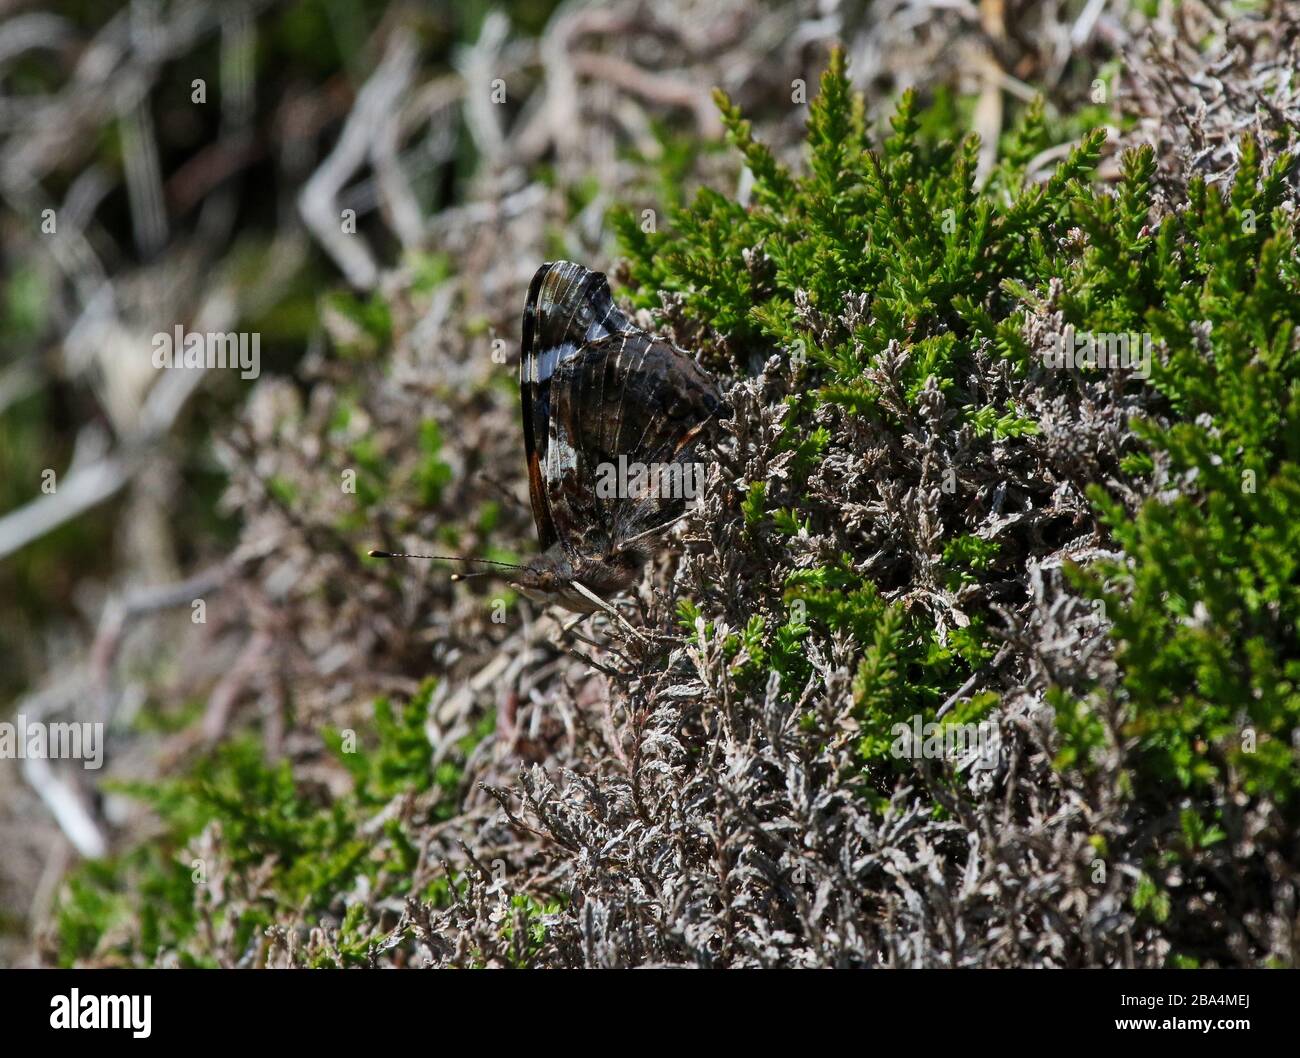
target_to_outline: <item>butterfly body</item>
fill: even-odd
[[[520,388],[531,503],[542,551],[519,571],[514,586],[535,601],[554,602],[577,612],[591,612],[605,605],[599,601],[632,587],[652,552],[651,539],[683,514],[687,496],[679,486],[696,470],[697,440],[722,404],[715,384],[687,353],[635,326],[614,304],[605,276],[569,262],[547,262],[535,273],[525,305],[520,370]],[[630,466],[636,471],[633,481],[608,482]]]

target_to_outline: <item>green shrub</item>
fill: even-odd
[[[795,176],[776,160],[725,96],[718,94],[727,129],[755,179],[749,205],[705,189],[659,233],[642,231],[629,211],[614,217],[637,305],[666,304],[696,331],[705,357],[742,375],[757,356],[783,355],[802,384],[783,423],[782,445],[815,466],[826,450],[807,441],[828,406],[904,430],[930,382],[975,433],[995,441],[1032,434],[1039,425],[1015,406],[981,404],[968,382],[976,349],[993,350],[1022,381],[1036,369],[1025,324],[1049,307],[1079,331],[1149,334],[1157,351],[1145,391],[1153,416],[1133,424],[1138,440],[1124,461],[1126,485],[1154,494],[1135,512],[1096,483],[1089,494],[1125,557],[1074,572],[1083,592],[1104,602],[1118,645],[1125,736],[1138,742],[1137,784],[1153,796],[1215,779],[1283,799],[1293,797],[1300,774],[1290,740],[1300,718],[1297,564],[1300,559],[1300,374],[1297,370],[1300,287],[1293,219],[1279,209],[1291,170],[1283,160],[1262,171],[1259,144],[1245,136],[1235,180],[1223,191],[1193,179],[1184,209],[1153,215],[1155,159],[1150,147],[1127,152],[1113,192],[1094,180],[1104,134],[1088,132],[1044,184],[1026,183],[1026,165],[1049,141],[1041,105],[1027,108],[986,185],[976,185],[977,139],[936,140],[913,95],[904,96],[884,143],[874,147],[837,52],[808,115],[808,171]],[[867,759],[881,759],[893,722],[917,711],[929,714],[992,655],[985,613],[947,637],[884,600],[847,555],[840,564],[790,573],[785,587],[806,600],[809,621],[852,633],[861,653],[855,686]],[[940,541],[948,585],[989,583],[1001,575],[996,542],[950,531]],[[1086,699],[1058,692],[1063,765],[1086,766],[1106,738]],[[752,481],[743,506],[747,525],[792,530],[803,516],[835,517],[804,497],[777,511],[763,481]],[[884,401],[870,371],[892,347],[906,360],[902,405]],[[745,649],[787,676],[780,639],[772,632]],[[862,294],[862,308],[845,313],[847,300]]]
[[[362,880],[370,897],[415,895],[438,903],[447,897],[445,880],[411,894],[410,882],[418,857],[415,829],[452,816],[459,806],[461,764],[469,750],[492,730],[490,717],[434,770],[425,725],[433,682],[399,706],[382,697],[374,705],[373,746],[351,745],[354,735],[327,729],[324,742],[354,780],[350,793],[337,799],[296,779],[288,761],[267,762],[259,741],[249,734],[223,744],[177,777],[151,783],[119,784],[114,789],[146,802],[160,818],[160,835],[112,859],[84,864],[67,878],[55,915],[59,960],[66,966],[85,959],[101,963],[152,963],[171,956],[182,965],[216,965],[211,918],[218,913],[231,916],[232,933],[224,946],[242,954],[260,948],[268,927],[300,919],[313,924],[332,917],[337,931],[331,951],[313,957],[319,965],[364,963],[377,925],[367,919],[367,902],[343,899]],[[367,826],[390,801],[415,797],[413,811],[391,815],[378,830]]]

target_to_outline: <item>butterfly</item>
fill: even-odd
[[[697,442],[722,405],[716,383],[684,350],[635,326],[615,305],[605,275],[565,261],[543,263],[532,278],[524,310],[519,382],[530,499],[542,553],[526,564],[513,585],[534,601],[555,602],[578,613],[594,612],[606,596],[631,588],[652,552],[649,541],[684,515],[686,499],[701,475]],[[614,471],[634,468],[632,478]]]
[[[530,499],[541,552],[515,571],[511,585],[534,601],[558,604],[577,613],[614,612],[606,598],[631,588],[652,553],[655,538],[686,514],[686,501],[702,481],[700,450],[704,432],[723,406],[716,382],[683,349],[634,325],[614,302],[605,275],[568,261],[545,262],[532,277],[523,314],[519,385]],[[388,552],[370,552],[377,557],[400,557]]]

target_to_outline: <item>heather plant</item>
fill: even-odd
[[[297,914],[334,925],[302,943],[304,963],[315,966],[366,965],[375,928],[365,902],[344,898],[360,889],[373,900],[401,902],[408,894],[444,904],[449,891],[445,873],[418,886],[421,859],[415,836],[421,826],[447,819],[456,809],[464,759],[487,731],[469,734],[439,763],[432,762],[425,727],[433,683],[401,705],[382,697],[374,703],[371,733],[327,730],[323,742],[351,779],[350,790],[333,790],[296,775],[288,760],[267,761],[261,742],[246,736],[225,743],[177,777],[148,783],[110,784],[108,789],[149,805],[162,827],[151,841],[105,861],[88,863],[70,876],[55,921],[58,957],[63,963],[92,959],[105,965],[162,964],[190,966],[228,965],[268,956],[278,923]]]
[[[1194,177],[1179,209],[1155,210],[1155,157],[1149,146],[1125,152],[1114,188],[1095,180],[1104,137],[1088,132],[1046,182],[1026,184],[1024,165],[1048,141],[1041,105],[1028,108],[983,189],[973,179],[978,144],[925,137],[914,99],[905,95],[884,142],[872,144],[836,56],[808,113],[808,172],[796,177],[775,161],[724,95],[717,97],[729,132],[755,179],[747,206],[706,189],[659,234],[642,232],[629,213],[616,218],[636,302],[662,305],[676,328],[738,374],[765,360],[793,378],[775,446],[793,457],[779,480],[742,481],[746,532],[755,536],[822,535],[835,541],[828,560],[781,570],[772,583],[829,636],[848,635],[860,653],[852,683],[862,752],[874,775],[888,765],[889,731],[909,714],[966,723],[996,710],[987,670],[1007,631],[996,626],[1025,563],[1054,550],[1113,638],[1118,681],[1043,688],[1058,714],[1058,767],[1087,769],[1108,739],[1124,748],[1126,766],[1115,778],[1144,814],[1179,804],[1144,850],[1169,868],[1168,850],[1197,850],[1223,838],[1223,820],[1254,797],[1277,807],[1288,833],[1295,823],[1297,705],[1296,560],[1297,325],[1300,314],[1295,228],[1293,151],[1243,135],[1235,175],[1221,188]],[[925,419],[929,401],[938,404],[963,456],[948,459],[932,435],[916,443],[908,468],[931,530],[921,549],[901,533],[888,539],[845,526],[846,506],[807,487],[836,444],[826,425],[854,420],[905,433]],[[1067,330],[1142,335],[1158,349],[1149,381],[1087,365],[1065,380],[1044,370],[1050,336]],[[1126,433],[1090,450],[1087,430],[1075,438],[1089,473],[1063,475],[1055,428],[1032,413],[1089,390],[1105,390],[1132,412]],[[1051,506],[1063,486],[1084,491],[1091,503],[1034,540],[970,524],[983,506],[1019,491],[1023,513]],[[750,669],[766,660],[792,700],[801,694],[806,667],[789,664],[790,641],[808,630],[755,617],[741,637]],[[1017,445],[1048,459],[1030,474],[993,484],[983,473]],[[951,620],[908,604],[930,588],[943,592]],[[1145,873],[1134,906],[1151,907],[1155,883]],[[1112,728],[1098,716],[1103,696],[1116,711]],[[979,376],[992,368],[1004,382],[993,393]]]
[[[1089,133],[1044,186],[1022,187],[1024,164],[1047,137],[1041,106],[1031,107],[1009,142],[1005,159],[984,194],[975,189],[976,137],[958,143],[921,136],[922,118],[914,95],[904,95],[888,136],[876,150],[849,89],[841,53],[836,52],[808,114],[809,172],[796,178],[774,160],[724,94],[717,98],[729,131],[755,178],[749,208],[707,189],[659,235],[643,233],[629,212],[616,217],[636,301],[649,306],[662,296],[707,350],[737,372],[776,353],[786,360],[800,387],[782,422],[778,447],[791,453],[791,472],[776,492],[764,481],[747,482],[746,521],[752,533],[778,537],[801,531],[801,517],[834,523],[841,512],[800,492],[799,483],[824,458],[831,439],[825,421],[842,413],[900,430],[926,400],[943,399],[967,445],[987,452],[1004,439],[1033,433],[1037,426],[1011,401],[991,401],[971,382],[976,352],[989,350],[1023,370],[1027,357],[1015,290],[1044,283],[1066,266],[1054,246],[1066,233],[1072,200],[1085,194],[1100,153],[1101,133]],[[844,551],[816,567],[790,570],[776,589],[832,632],[848,631],[866,652],[854,679],[870,756],[894,721],[919,710],[930,714],[993,655],[986,612],[964,615],[945,633],[883,598],[917,579],[900,539],[887,577],[873,576]],[[937,584],[970,597],[1021,559],[992,539],[961,532],[958,518],[951,533],[935,533],[927,573]],[[929,466],[936,521],[970,504],[972,479],[959,462]],[[891,364],[888,393],[876,372]]]
[[[1225,786],[1292,804],[1296,788],[1297,673],[1296,536],[1297,341],[1300,312],[1294,218],[1279,207],[1287,194],[1295,157],[1281,156],[1265,169],[1255,140],[1244,138],[1235,180],[1222,192],[1193,179],[1186,209],[1136,230],[1128,266],[1121,270],[1110,255],[1098,255],[1088,283],[1078,274],[1065,277],[1067,289],[1078,290],[1081,313],[1094,293],[1109,291],[1115,315],[1154,334],[1167,351],[1158,361],[1151,384],[1168,402],[1164,419],[1134,424],[1147,449],[1132,464],[1149,476],[1159,493],[1131,515],[1097,486],[1093,495],[1124,555],[1078,573],[1090,596],[1105,602],[1117,641],[1131,731],[1140,747],[1149,788]],[[1144,152],[1132,180],[1136,199],[1148,192],[1153,160]],[[1099,228],[1103,212],[1081,209],[1080,220],[1091,233]]]

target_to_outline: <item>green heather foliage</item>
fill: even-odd
[[[1296,327],[1300,319],[1300,275],[1292,219],[1278,209],[1288,174],[1282,163],[1262,172],[1259,145],[1246,136],[1235,181],[1224,191],[1194,179],[1184,209],[1153,219],[1154,154],[1148,147],[1126,153],[1114,192],[1094,180],[1105,134],[1088,132],[1044,184],[1024,181],[1028,160],[1051,142],[1041,105],[1028,107],[985,187],[975,182],[978,139],[935,140],[911,93],[902,97],[888,137],[875,146],[836,53],[808,116],[809,165],[795,176],[775,159],[724,94],[717,94],[727,128],[754,178],[749,205],[705,189],[660,232],[643,232],[630,211],[615,216],[638,306],[655,306],[665,293],[701,331],[704,356],[739,373],[777,351],[804,363],[804,385],[784,423],[786,444],[812,465],[823,455],[811,433],[815,410],[829,403],[863,417],[888,416],[865,372],[893,342],[909,355],[906,396],[913,406],[930,378],[978,433],[1011,438],[1037,429],[1016,407],[980,406],[966,390],[973,347],[984,341],[1023,376],[1034,353],[1024,339],[1025,322],[1059,282],[1058,308],[1079,331],[1148,333],[1156,345],[1150,383],[1162,398],[1168,425],[1133,423],[1146,448],[1125,461],[1136,488],[1161,464],[1183,488],[1160,488],[1133,517],[1099,486],[1091,497],[1127,557],[1075,573],[1084,592],[1104,602],[1118,645],[1126,735],[1140,746],[1138,785],[1156,799],[1214,778],[1287,799],[1300,782],[1290,738],[1300,719],[1297,565],[1300,560],[1300,400]],[[841,564],[793,573],[786,587],[806,601],[808,621],[851,632],[862,653],[855,684],[866,758],[884,764],[891,723],[939,704],[990,656],[993,647],[979,618],[941,645],[934,629],[887,604],[846,555]],[[1105,735],[1084,701],[1057,694],[1064,765],[1085,766]],[[744,637],[749,663],[760,657],[785,677],[800,666],[793,629],[750,628]],[[997,547],[975,537],[951,536],[942,555],[952,585],[983,578]],[[796,530],[801,511],[766,511],[763,483],[756,482],[744,501],[745,523]],[[870,309],[845,325],[846,297],[870,291]],[[993,705],[986,699],[955,720],[970,720]]]
[[[204,936],[216,915],[230,915],[236,950],[244,950],[271,926],[298,915],[339,917],[335,950],[317,960],[319,965],[359,965],[365,963],[375,927],[362,913],[366,906],[343,898],[359,886],[369,893],[406,897],[419,853],[409,835],[420,824],[448,818],[456,812],[463,758],[492,728],[492,717],[458,747],[459,753],[434,768],[424,728],[433,682],[400,707],[383,698],[375,702],[373,732],[352,746],[340,731],[326,731],[325,744],[353,778],[352,791],[338,798],[296,780],[288,761],[266,762],[259,739],[244,737],[222,745],[180,777],[154,783],[118,785],[116,790],[145,801],[159,816],[164,830],[158,838],[110,860],[88,862],[68,877],[56,916],[60,960],[65,965],[94,956],[99,963],[145,961],[148,965],[167,955],[183,965],[211,965]],[[391,813],[378,828],[368,825],[391,801],[415,798],[410,813]],[[445,877],[415,895],[438,905],[447,899]]]

